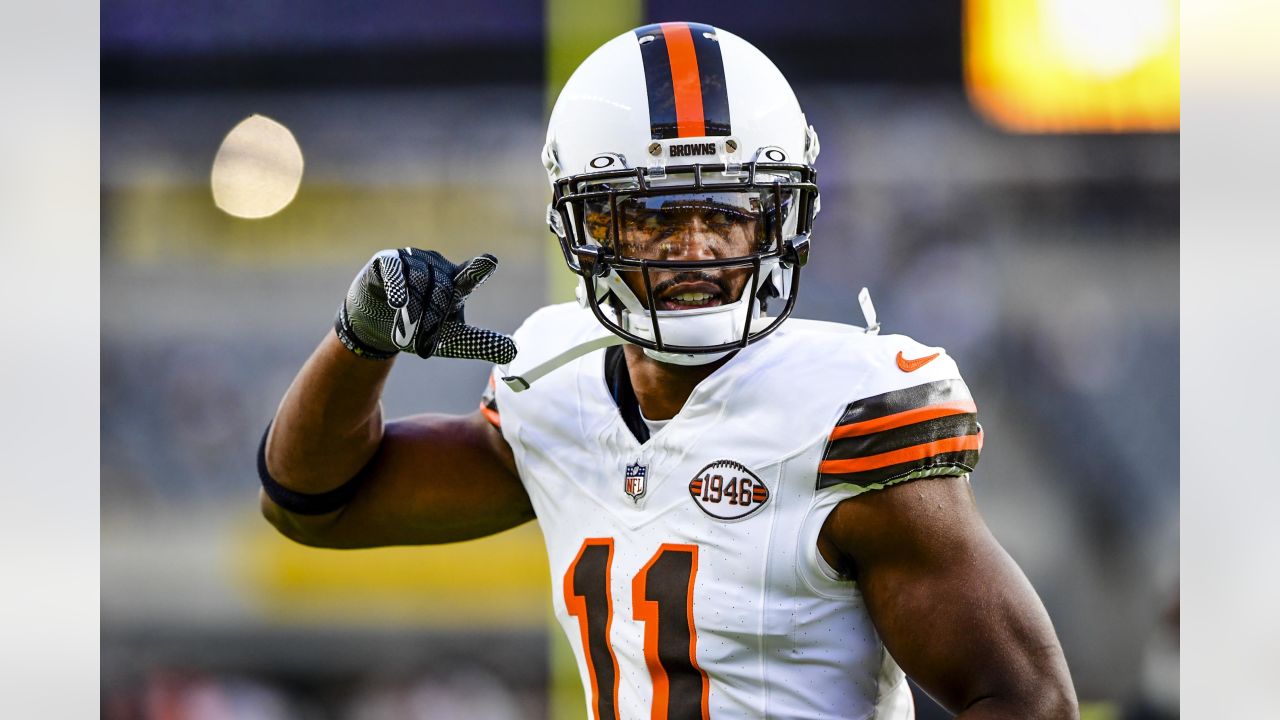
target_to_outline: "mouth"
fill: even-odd
[[[725,296],[722,288],[717,283],[703,280],[701,281],[689,281],[676,283],[667,288],[661,288],[655,293],[658,310],[683,310],[712,307],[722,305]]]

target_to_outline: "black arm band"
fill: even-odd
[[[290,513],[301,515],[322,515],[338,510],[350,502],[363,480],[363,472],[359,472],[352,478],[334,489],[321,493],[302,493],[286,488],[269,475],[265,454],[265,446],[271,427],[269,423],[258,448],[257,459],[258,472],[264,491],[273,502]]]

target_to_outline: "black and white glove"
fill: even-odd
[[[355,354],[372,359],[387,359],[401,351],[411,351],[424,358],[435,356],[486,360],[498,364],[508,364],[516,355],[516,347],[511,337],[489,330],[465,325],[463,310],[466,297],[497,269],[497,258],[486,253],[460,265],[454,265],[437,252],[407,248],[385,250],[375,254],[353,281],[335,320],[335,331],[340,341]]]

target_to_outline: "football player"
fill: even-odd
[[[983,445],[974,400],[947,353],[902,336],[881,336],[864,297],[869,328],[790,319],[819,206],[814,162],[820,147],[786,80],[766,57],[738,36],[707,25],[678,22],[642,27],[607,42],[579,66],[555,104],[542,157],[553,189],[547,219],[579,284],[579,302],[538,309],[511,337],[464,324],[464,299],[497,268],[488,254],[456,266],[438,254],[411,248],[378,252],[357,275],[338,311],[334,332],[318,346],[287,392],[259,452],[263,513],[284,535],[309,545],[340,548],[451,542],[490,535],[538,518],[549,555],[554,609],[576,655],[591,718],[908,718],[915,714],[905,674],[945,707],[965,718],[1069,718],[1078,715],[1072,683],[1054,630],[1037,594],[979,517],[968,481]],[[378,400],[395,355],[401,352],[488,360],[496,365],[479,409],[468,416],[422,415],[384,423]]]

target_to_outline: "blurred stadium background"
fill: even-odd
[[[279,537],[256,514],[255,444],[290,378],[323,334],[354,271],[379,248],[412,244],[457,258],[493,251],[503,268],[468,306],[471,321],[509,331],[533,308],[567,296],[569,285],[542,217],[549,194],[539,161],[548,97],[586,52],[614,34],[650,20],[695,19],[722,26],[758,45],[786,72],[823,143],[818,165],[824,200],[797,315],[860,323],[856,290],[870,287],[885,329],[949,348],[979,400],[988,439],[974,489],[992,529],[1036,585],[1059,631],[1088,718],[1177,717],[1178,416],[1178,5],[1164,1],[814,2],[790,11],[775,3],[651,2],[443,3],[384,0],[368,3],[105,0],[102,5],[101,693],[104,718],[221,719],[579,718],[583,713],[575,671],[550,623],[546,562],[536,526],[457,546],[342,552],[308,550]],[[307,164],[297,199],[271,218],[244,221],[219,211],[210,194],[210,164],[226,132],[253,112],[272,117],[294,132]],[[474,409],[488,369],[479,363],[402,361],[384,399],[388,415]],[[945,716],[921,698],[921,718]]]

